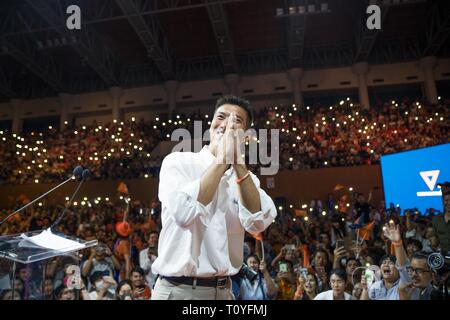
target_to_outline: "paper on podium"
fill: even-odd
[[[78,242],[58,236],[52,233],[50,229],[47,229],[39,234],[31,237],[29,237],[24,234],[20,235],[23,239],[32,243],[40,247],[49,249],[56,250],[63,252],[69,251],[73,251],[84,248],[84,245]]]

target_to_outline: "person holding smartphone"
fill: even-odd
[[[302,268],[299,273],[297,289],[293,300],[314,300],[318,293],[318,279],[314,274],[309,272],[307,268]]]
[[[133,294],[133,300],[149,300],[151,297],[151,291],[150,287],[146,284],[144,279],[145,275],[145,273],[143,269],[139,267],[136,267],[132,269],[131,274],[131,279]]]
[[[294,272],[294,267],[292,262],[288,260],[283,260],[278,263],[277,273],[276,278],[276,283],[278,287],[278,300],[293,300],[297,287],[296,276]]]
[[[240,295],[236,298],[243,300],[268,300],[273,299],[277,296],[278,289],[274,281],[271,277],[267,269],[265,261],[261,261],[258,256],[254,255],[250,255],[247,259],[247,266],[257,273],[257,276],[251,280],[246,277],[242,277],[240,284]]]

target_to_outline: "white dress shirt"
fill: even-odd
[[[241,204],[238,187],[235,181],[237,177],[232,167],[226,171],[219,183],[218,188],[211,202],[206,206],[197,201],[201,178],[215,158],[206,145],[199,153],[185,152],[175,152],[168,155],[163,161],[160,173],[159,192],[159,198],[162,204],[162,228],[159,239],[158,256],[152,267],[152,272],[165,276],[176,276],[205,277],[233,275],[239,271],[243,261],[243,245],[245,230],[251,233],[260,233],[270,225],[277,214],[275,206],[271,198],[261,189],[258,178],[254,175],[249,174],[256,186],[260,196],[261,210],[253,214]]]
[[[315,300],[334,300],[333,291],[334,290],[330,290],[319,293],[314,299]],[[344,299],[347,300],[356,300],[355,297],[354,297],[346,292],[344,292]]]

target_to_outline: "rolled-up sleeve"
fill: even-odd
[[[163,207],[163,213],[167,214],[174,219],[175,223],[181,227],[188,228],[198,218],[204,225],[208,225],[211,220],[212,215],[206,206],[197,201],[200,185],[200,179],[193,180],[189,177],[188,168],[183,168],[179,153],[172,153],[165,158],[161,166],[159,188],[158,195]]]
[[[403,284],[408,283],[412,281],[410,274],[408,272],[408,268],[410,267],[410,263],[409,261],[405,264],[407,265],[401,266],[399,265],[397,261],[396,266],[396,267],[399,273],[400,279],[400,284]]]
[[[242,203],[239,199],[238,203],[239,211],[238,213],[240,221],[245,230],[250,233],[258,233],[264,231],[273,221],[277,217],[277,212],[273,200],[267,195],[265,191],[260,188],[260,183],[258,178],[253,174],[251,174],[252,179],[259,193],[261,210],[252,214]]]

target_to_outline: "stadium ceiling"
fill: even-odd
[[[76,93],[103,90],[113,86],[132,87],[163,83],[166,79],[182,81],[217,78],[229,73],[250,74],[284,71],[293,67],[312,69],[350,65],[359,61],[367,61],[372,64],[415,60],[427,55],[448,56],[450,51],[450,29],[449,0],[402,0],[405,4],[382,7],[382,30],[369,30],[365,27],[366,9],[373,0],[1,0],[0,8],[0,102],[15,98],[25,99],[56,95],[61,92]],[[66,26],[66,8],[72,4],[81,7],[81,30],[68,30]],[[289,7],[299,10],[299,6],[305,8],[309,14],[289,14]],[[312,4],[316,12],[308,11]],[[276,10],[284,9],[282,14]]]

